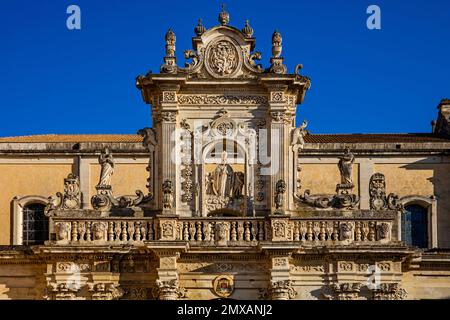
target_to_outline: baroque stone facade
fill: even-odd
[[[450,208],[450,171],[447,100],[442,100],[435,132],[427,136],[397,135],[390,140],[385,136],[337,137],[314,135],[307,130],[308,120],[295,127],[295,114],[311,85],[310,78],[300,74],[302,66],[289,73],[282,56],[282,34],[273,32],[270,65],[265,67],[257,63],[263,54],[255,50],[254,32],[248,20],[241,30],[230,25],[230,15],[224,9],[219,14],[219,25],[207,29],[200,20],[194,30],[193,47],[183,53],[187,61],[184,67],[177,65],[175,29],[165,35],[165,58],[159,74],[150,72],[135,79],[145,103],[151,105],[154,127],[144,128],[131,136],[72,137],[77,143],[20,142],[0,139],[0,176],[12,177],[26,169],[17,166],[28,161],[38,186],[22,184],[18,187],[5,187],[8,198],[0,203],[1,217],[13,216],[5,225],[12,230],[11,241],[0,237],[0,298],[26,299],[87,299],[100,300],[123,299],[205,299],[222,298],[245,299],[326,299],[339,300],[362,299],[391,299],[450,298],[450,267],[448,259],[450,220],[445,216]],[[29,218],[39,215],[39,206],[43,206],[42,224],[48,223],[44,239],[40,239]],[[411,225],[411,215],[421,206],[426,210],[423,226]],[[432,171],[434,189],[420,189],[430,181],[427,171]],[[49,166],[52,176],[44,175],[43,166]],[[417,236],[419,231],[427,236],[423,239]],[[14,169],[1,172],[8,165]],[[22,158],[14,160],[18,152]]]

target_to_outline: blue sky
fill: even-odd
[[[216,25],[221,1],[205,0],[189,1],[109,0],[44,0],[24,1],[2,0],[0,4],[0,108],[0,136],[58,133],[135,133],[138,129],[151,124],[149,105],[144,104],[135,85],[135,77],[148,71],[158,72],[164,53],[164,34],[170,26],[176,32],[178,64],[183,66],[182,50],[191,48],[191,39],[198,18],[202,17],[206,28]],[[450,0],[408,1],[395,0],[311,1],[248,1],[228,0],[226,4],[231,17],[230,25],[242,28],[248,18],[257,38],[256,49],[262,52],[264,66],[268,66],[271,52],[271,36],[275,28],[283,34],[283,55],[289,71],[293,72],[295,65],[301,62],[304,66],[302,73],[312,77],[312,86],[298,112],[297,121],[306,118],[313,133],[430,132],[430,121],[438,115],[436,107],[441,98],[450,97]],[[366,9],[371,3],[381,7],[382,30],[367,30],[366,25]],[[66,8],[73,3],[81,7],[81,30],[69,31],[66,27]]]

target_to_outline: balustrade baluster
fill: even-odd
[[[369,224],[369,241],[375,241],[375,233],[376,223],[374,221],[370,221]]]
[[[319,240],[324,241],[326,237],[326,233],[325,229],[326,223],[327,222],[324,221],[320,222],[320,227]]]
[[[355,224],[355,241],[361,241],[361,222],[357,221]]]
[[[140,222],[135,222],[135,241],[141,241],[141,233]]]
[[[236,231],[237,226],[237,222],[233,221],[231,223],[231,241],[237,241],[237,229]]]
[[[308,241],[312,241],[313,239],[313,222],[309,221],[307,223],[307,239]]]
[[[331,240],[335,241],[338,241],[339,239],[339,223],[340,222],[336,221],[333,223],[334,227],[333,234],[333,239]]]
[[[148,241],[152,241],[155,240],[154,237],[154,231],[153,226],[154,226],[152,221],[149,221],[148,224],[147,235],[148,233],[147,239]]]
[[[246,221],[244,223],[244,235],[245,241],[249,242],[250,240],[250,233],[251,235],[250,228],[250,222]]]
[[[201,240],[202,242],[202,224],[199,220],[197,223],[196,221],[196,240],[200,242]]]
[[[146,228],[146,224],[143,220],[141,223],[140,221],[140,231],[142,239],[142,241],[146,241],[147,240],[146,237],[147,233]]]
[[[108,223],[108,241],[110,242],[114,241],[114,234],[113,229],[114,223],[110,221]]]
[[[122,232],[121,236],[122,236],[121,240],[123,241],[127,241],[128,240],[127,237],[127,224],[126,222],[122,222]]]
[[[76,242],[77,240],[78,242],[78,225],[76,221],[72,222],[72,241]]]
[[[299,223],[300,222],[296,221],[294,223],[294,241],[300,241],[300,234]]]
[[[91,227],[92,223],[89,221],[85,223],[86,229],[86,241],[90,242],[91,240],[92,242],[92,236]]]
[[[258,224],[258,239],[259,241],[263,241],[265,240],[264,231],[264,223],[263,221],[259,221]]]

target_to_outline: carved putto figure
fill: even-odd
[[[299,148],[299,149],[303,149],[303,147],[305,143],[304,136],[308,133],[306,129],[308,122],[307,120],[304,120],[301,126],[297,128],[294,129],[292,137],[291,146],[293,146],[297,145]]]
[[[344,155],[340,157],[339,158],[338,168],[339,168],[341,176],[341,184],[349,185],[353,185],[352,176],[352,168],[355,158],[353,154],[351,153],[349,148],[347,148]]]
[[[163,191],[163,208],[166,209],[172,209],[173,205],[173,191],[172,182],[169,180],[165,180],[162,187]]]
[[[284,194],[286,191],[286,184],[283,180],[279,180],[276,184],[275,204],[277,210],[279,210],[283,208],[284,200]]]
[[[98,186],[106,187],[107,186],[111,186],[111,178],[114,172],[114,160],[112,155],[110,152],[109,148],[105,148],[104,150],[99,157],[99,164],[101,165],[101,169],[100,180]]]

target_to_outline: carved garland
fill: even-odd
[[[189,126],[184,119],[181,124],[183,130],[181,130],[181,159],[182,165],[181,174],[184,180],[182,183],[182,190],[185,192],[182,196],[182,201],[188,203],[192,201],[193,197],[193,182],[192,178],[193,174],[192,161],[192,133]]]
[[[178,103],[184,105],[202,105],[206,104],[213,105],[231,105],[262,104],[266,104],[268,101],[267,97],[262,95],[261,96],[257,95],[231,95],[209,94],[192,95],[186,94],[179,94],[178,97]]]

